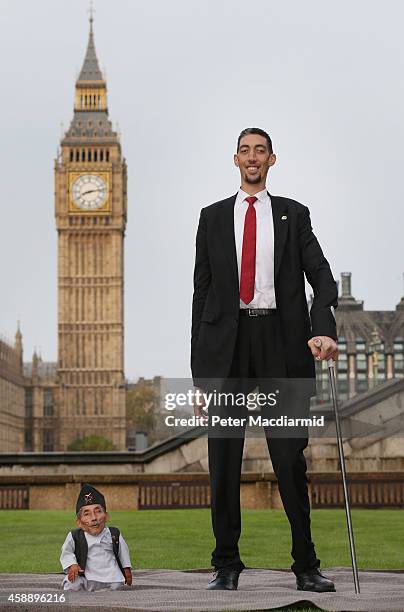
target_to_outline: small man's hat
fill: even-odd
[[[101,505],[106,512],[106,504],[105,499],[102,493],[89,484],[83,484],[77,500],[76,507],[76,514],[78,514],[80,510],[83,506],[97,504]]]

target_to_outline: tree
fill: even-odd
[[[136,428],[137,431],[142,431],[148,434],[149,441],[153,441],[153,433],[155,428],[156,420],[155,410],[156,406],[157,395],[153,385],[146,381],[140,381],[127,391],[126,407],[127,425],[128,428]]]
[[[103,436],[94,434],[83,438],[78,438],[71,442],[67,447],[67,451],[108,451],[115,450],[115,445],[108,439]]]

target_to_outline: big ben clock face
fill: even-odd
[[[108,190],[107,177],[100,174],[81,174],[73,179],[71,185],[71,199],[76,207],[84,211],[97,211],[104,208],[108,198]]]

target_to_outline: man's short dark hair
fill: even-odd
[[[270,153],[274,152],[273,151],[272,145],[272,141],[268,133],[263,130],[259,128],[253,127],[249,128],[247,128],[243,130],[240,134],[238,138],[237,145],[237,152],[239,151],[240,143],[241,139],[245,136],[249,134],[257,134],[265,138],[267,142],[267,146]]]

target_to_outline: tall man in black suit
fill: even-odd
[[[213,380],[255,381],[277,378],[310,379],[313,386],[315,375],[314,359],[321,360],[337,356],[337,333],[333,310],[337,305],[337,288],[328,263],[312,230],[308,207],[288,198],[271,195],[266,190],[266,175],[276,160],[269,135],[259,128],[247,128],[239,135],[234,162],[240,171],[241,186],[237,194],[202,209],[197,233],[192,316],[191,364],[195,386],[207,389],[205,381]],[[211,494],[212,526],[217,543],[211,558],[216,571],[208,589],[237,589],[239,574],[245,567],[239,555],[238,542],[241,530],[240,507],[240,480],[244,435],[218,437],[209,434],[208,447]],[[310,531],[310,506],[307,487],[305,458],[303,452],[308,443],[307,431],[300,437],[276,437],[266,429],[265,434],[281,497],[291,527],[293,566],[298,590],[335,591],[333,583],[321,574]],[[309,316],[305,292],[304,274],[312,287],[314,296]],[[194,407],[198,416],[207,415],[202,405]],[[316,348],[315,339],[321,340],[321,348]],[[309,397],[301,398],[308,408]]]

